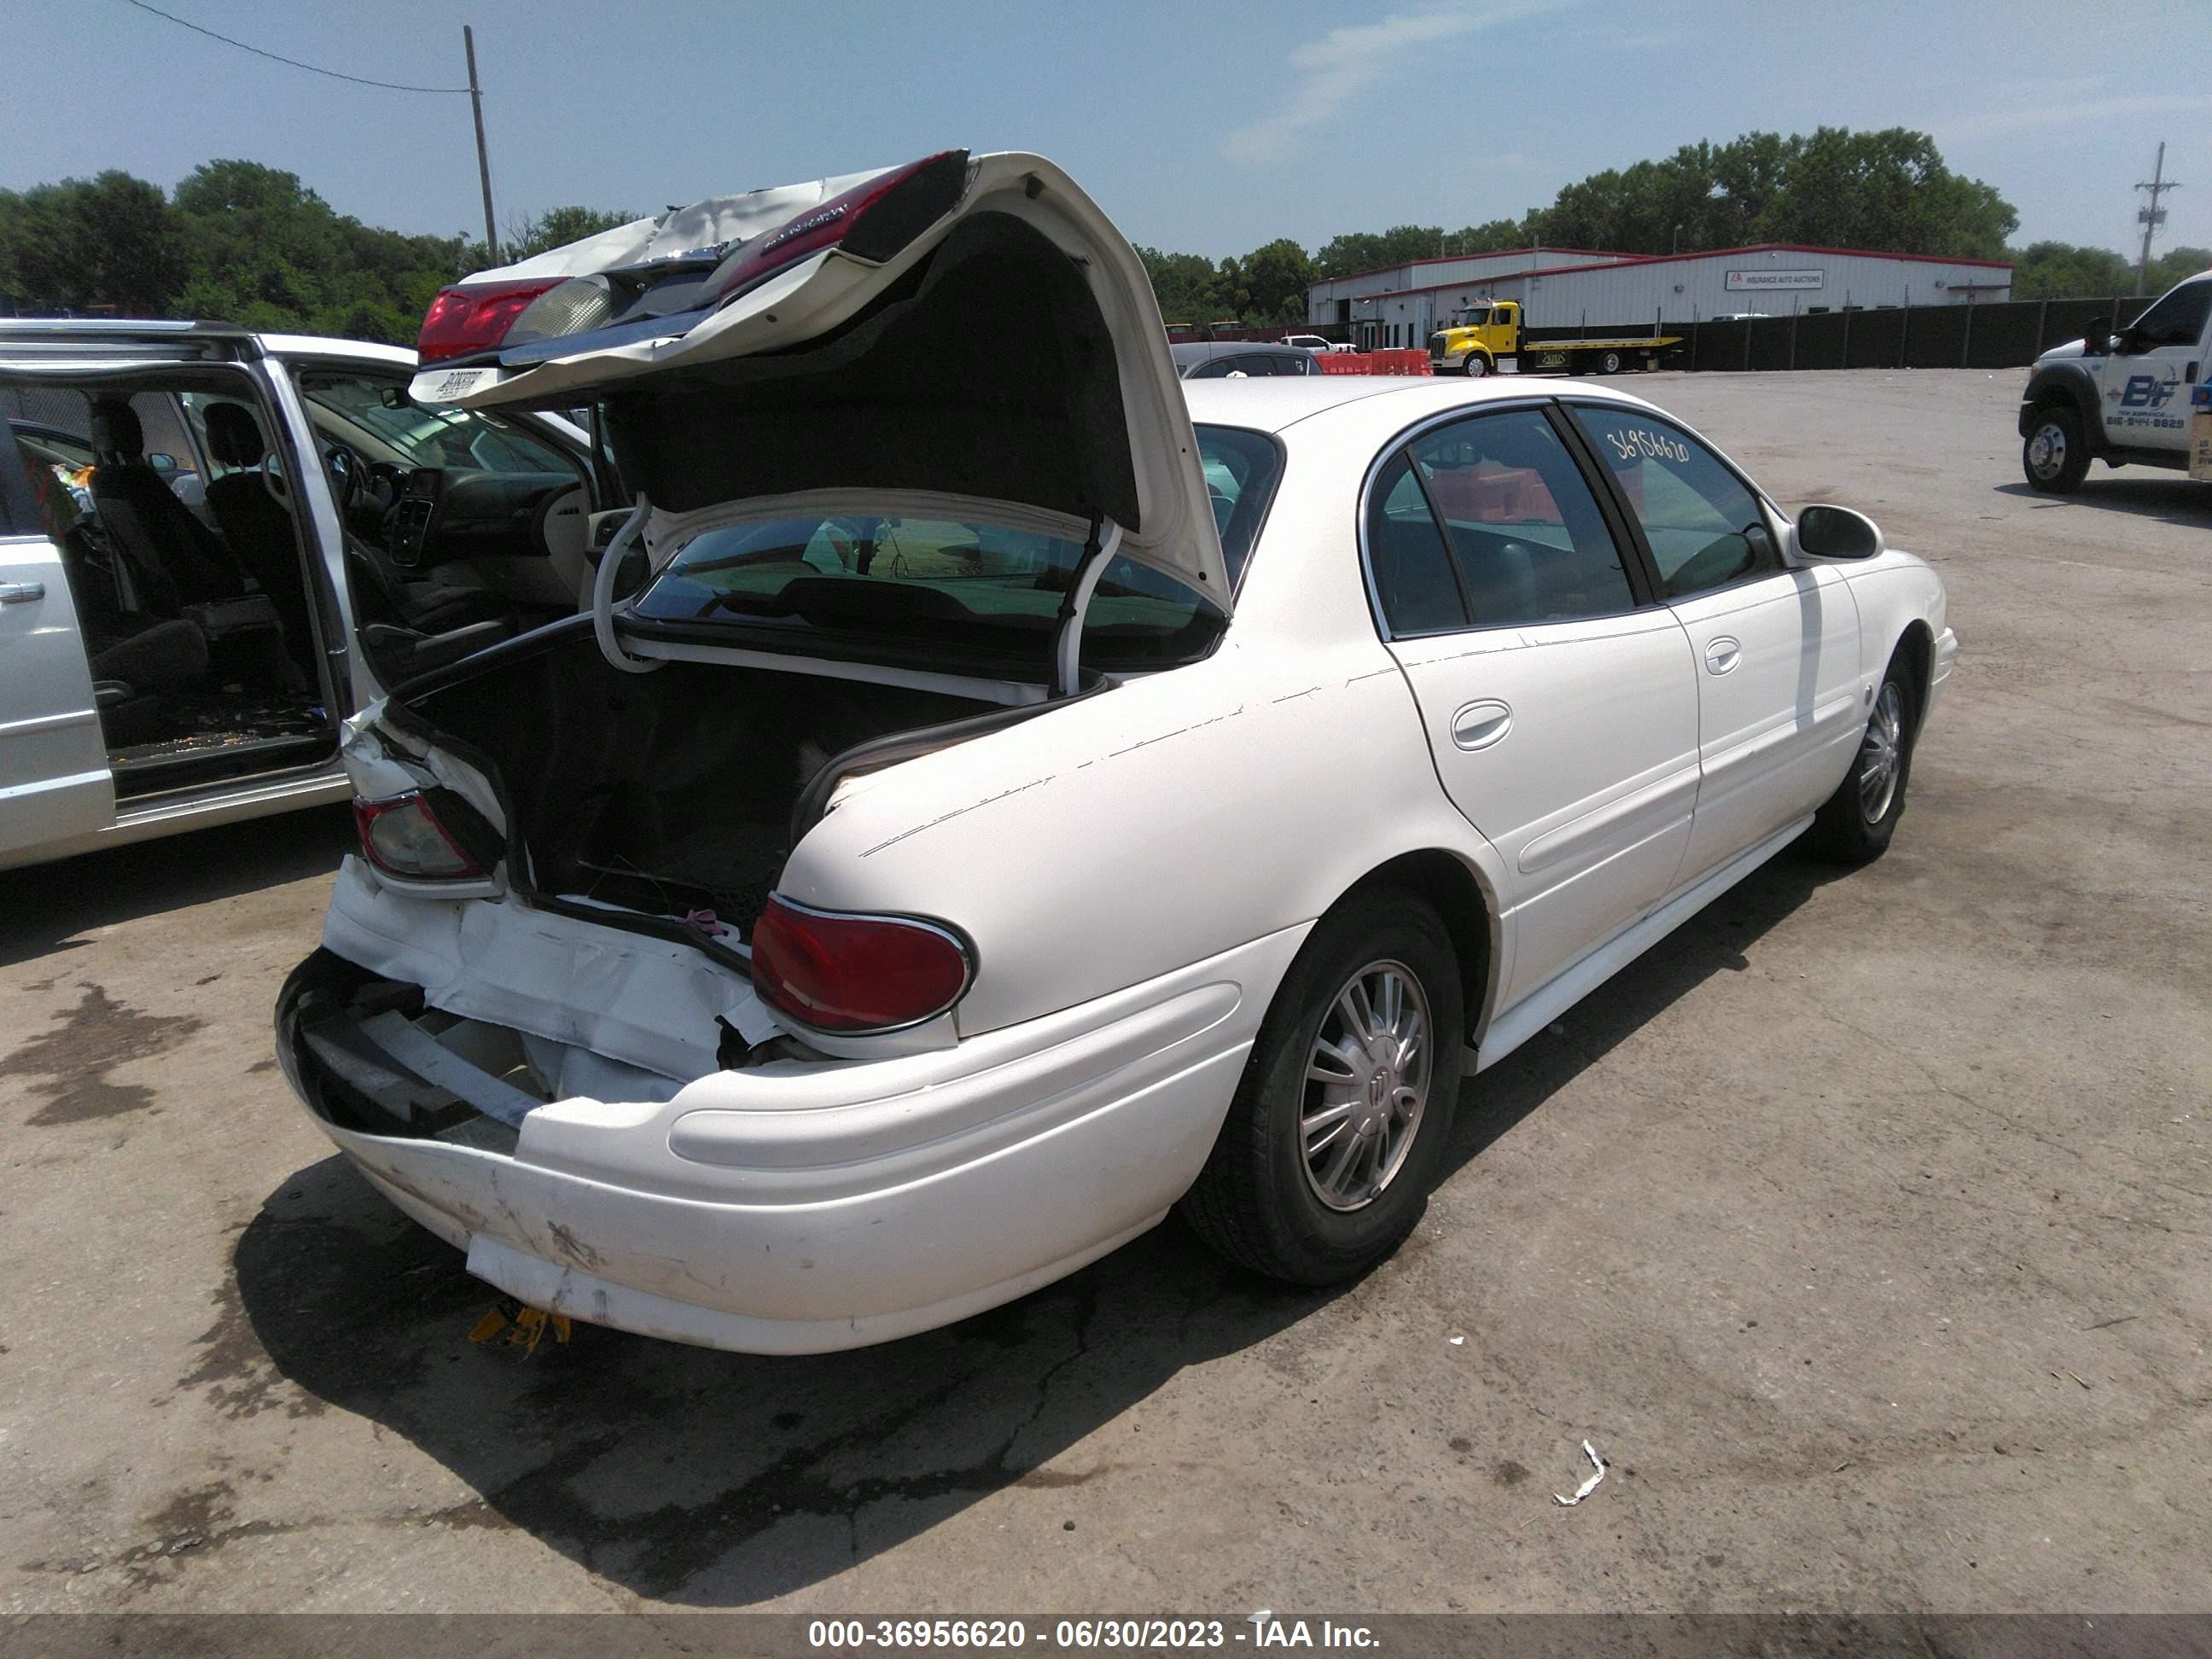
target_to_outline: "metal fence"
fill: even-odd
[[[1838,368],[2024,368],[2050,347],[2080,337],[2099,319],[2123,328],[2149,306],[2157,296],[2117,296],[2101,299],[2057,299],[1935,307],[1857,309],[1741,320],[1663,324],[1659,331],[1682,338],[1663,360],[1662,367],[1705,372]],[[1530,329],[1531,344],[1554,338],[1649,335],[1654,325],[1649,320],[1620,326]]]

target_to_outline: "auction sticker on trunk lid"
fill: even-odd
[[[470,368],[434,369],[418,372],[410,383],[409,397],[419,403],[436,404],[453,401],[498,382],[503,371],[495,366]]]

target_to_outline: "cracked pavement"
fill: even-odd
[[[1565,1609],[1959,1611],[2206,1609],[2212,1516],[2212,486],[2102,468],[2071,501],[2032,496],[2020,483],[2012,416],[2022,372],[1635,377],[1628,385],[1696,422],[1787,502],[1842,501],[1943,568],[1963,656],[1914,766],[1909,808],[1887,860],[1849,876],[1784,857],[1468,1087],[1449,1173],[1399,1257],[1336,1295],[1280,1291],[1217,1263],[1174,1223],[1062,1284],[947,1330],[854,1354],[778,1360],[709,1353],[579,1326],[567,1347],[471,1347],[465,1336],[494,1296],[343,1167],[293,1106],[270,1057],[269,1012],[280,978],[313,944],[346,815],[299,815],[1,877],[0,1195],[0,1612],[725,1607],[873,1612]],[[1604,1486],[1572,1511],[1550,1499],[1583,1479],[1585,1437],[1611,1465]]]

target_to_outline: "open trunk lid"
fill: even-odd
[[[1200,456],[1148,279],[1133,248],[1099,209],[1060,168],[1034,155],[949,152],[907,167],[702,203],[471,278],[456,292],[514,293],[549,282],[498,348],[421,372],[416,396],[469,407],[601,405],[625,478],[664,515],[733,520],[831,495],[850,507],[912,512],[950,503],[987,505],[1014,523],[1082,543],[1107,526],[1119,532],[1117,553],[1182,581],[1227,614],[1231,594]],[[588,332],[545,332],[566,317],[586,320]]]

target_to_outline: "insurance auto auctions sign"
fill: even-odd
[[[1818,290],[1824,287],[1824,274],[1820,269],[1808,270],[1730,270],[1725,272],[1725,287],[1731,291]]]

